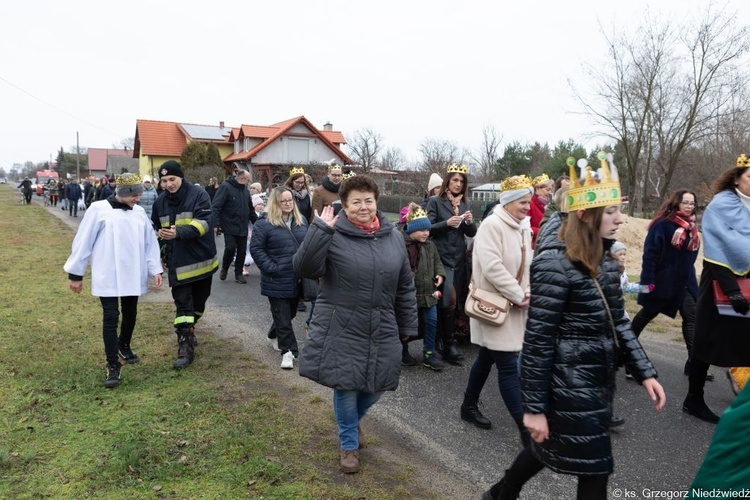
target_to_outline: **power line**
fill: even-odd
[[[79,117],[57,106],[34,95],[22,88],[16,85],[0,75],[0,80],[11,86],[19,91],[36,100],[76,120],[98,129],[102,131],[117,137],[121,137],[121,134],[116,133],[82,118]]]

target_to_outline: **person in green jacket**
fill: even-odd
[[[722,414],[705,458],[688,492],[687,498],[706,498],[704,492],[718,490],[726,497],[743,491],[747,491],[750,486],[750,423],[750,384],[741,392],[735,399],[728,409]]]
[[[444,366],[442,361],[435,351],[435,345],[437,326],[437,304],[441,293],[438,289],[445,279],[445,272],[436,247],[434,243],[428,240],[430,233],[431,223],[425,210],[415,203],[410,203],[404,230],[404,237],[410,265],[415,282],[420,329],[424,334],[423,347],[423,366],[439,372]],[[402,339],[402,364],[409,366],[417,365],[417,361],[411,356],[408,350],[408,339]]]

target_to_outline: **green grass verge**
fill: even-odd
[[[0,314],[0,498],[302,498],[362,498],[375,499],[436,497],[413,484],[414,471],[368,456],[360,475],[344,475],[338,471],[338,441],[329,401],[304,389],[282,386],[273,370],[243,351],[234,341],[215,336],[207,326],[200,331],[201,346],[196,361],[189,369],[177,372],[170,367],[177,348],[172,328],[173,305],[141,302],[133,347],[143,360],[139,364],[123,367],[123,383],[115,390],[104,389],[105,364],[101,336],[101,308],[97,298],[91,296],[88,276],[81,295],[71,293],[62,267],[69,253],[74,232],[40,205],[19,206],[15,189],[0,184],[0,227],[2,254],[0,273],[4,282]]]

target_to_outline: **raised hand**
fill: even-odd
[[[315,210],[314,215],[324,222],[324,223],[330,227],[333,227],[339,219],[339,215],[334,215],[334,210],[332,206],[326,206],[322,208],[322,213],[319,214],[317,210]]]

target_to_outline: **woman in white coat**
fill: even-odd
[[[473,246],[472,287],[502,295],[513,304],[504,323],[499,326],[471,318],[471,343],[481,346],[471,369],[461,409],[461,418],[481,428],[491,429],[491,422],[480,413],[477,404],[479,396],[493,365],[497,368],[500,393],[507,408],[519,428],[524,446],[528,443],[529,436],[522,423],[523,413],[517,364],[517,356],[522,347],[530,293],[529,273],[532,256],[530,221],[527,216],[533,192],[530,179],[523,175],[508,178],[502,182],[499,203],[479,227]]]

